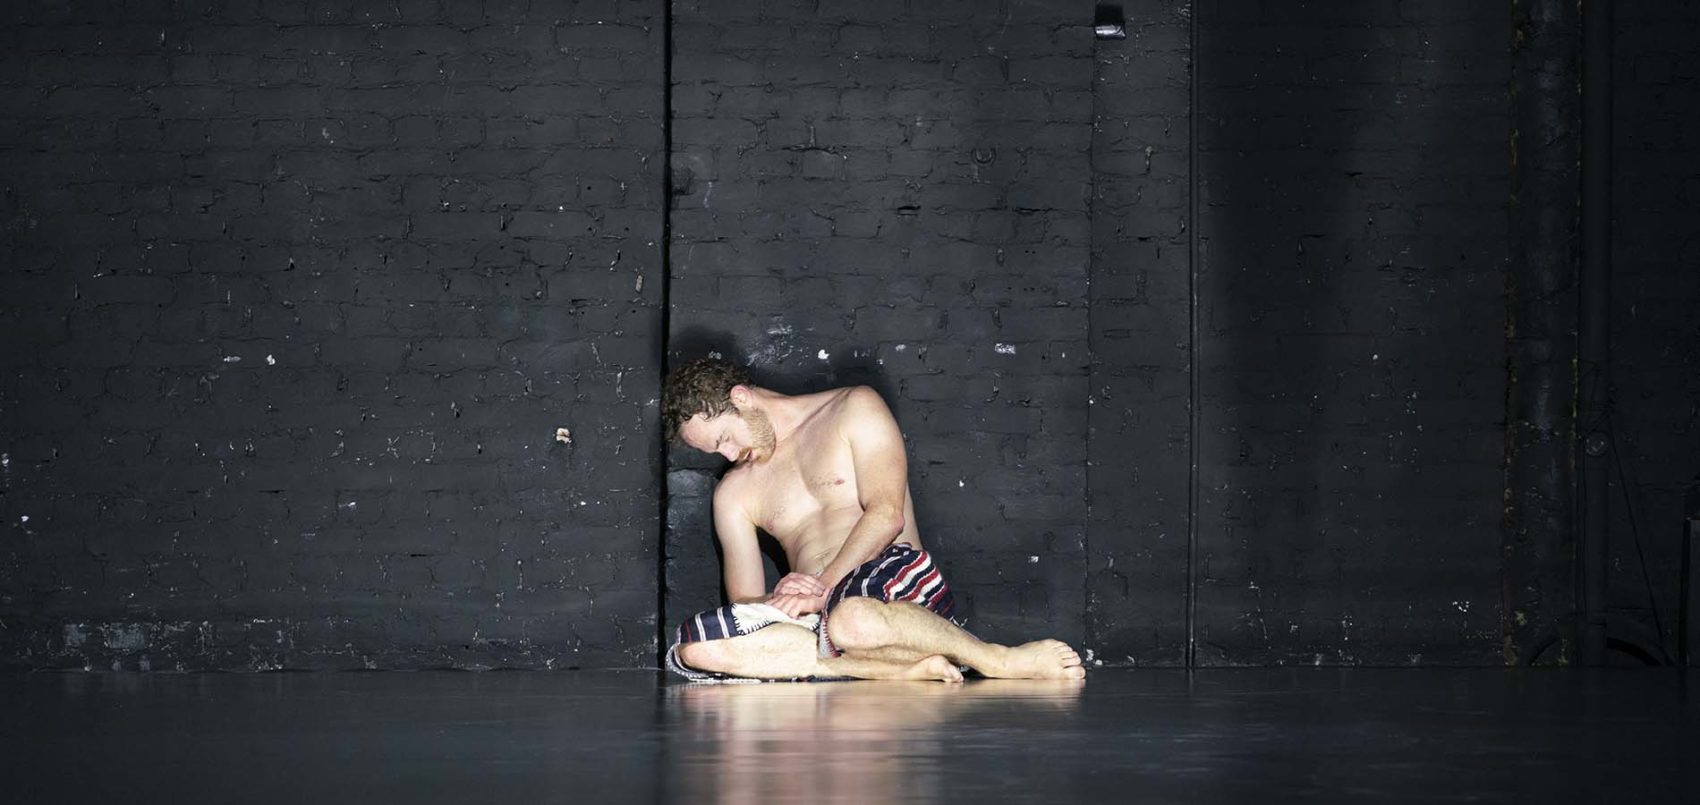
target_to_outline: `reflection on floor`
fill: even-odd
[[[953,757],[1019,749],[1023,736],[1063,729],[1079,705],[1085,682],[979,680],[963,685],[916,682],[846,682],[833,684],[685,686],[669,688],[670,709],[680,720],[672,731],[669,801],[696,801],[727,804],[757,802],[905,802],[943,799],[954,792],[943,784]],[[1019,776],[1024,757],[1007,757],[995,768],[975,772]],[[976,793],[977,798],[1002,794],[994,789]],[[780,768],[797,773],[774,774]]]
[[[977,680],[962,685],[859,682],[714,686],[682,686],[648,672],[462,672],[226,675],[0,674],[0,797],[19,803],[119,801],[274,802],[874,802],[1466,802],[1700,802],[1700,699],[1689,692],[1700,676],[1667,671],[1261,670],[1207,671],[1101,670],[1082,684]]]

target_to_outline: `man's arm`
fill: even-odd
[[[716,533],[722,548],[723,579],[728,599],[736,604],[765,601],[765,574],[755,526],[723,482],[716,490],[713,499],[713,516]]]
[[[862,514],[836,556],[820,573],[820,580],[828,590],[859,566],[893,543],[905,528],[905,503],[907,492],[907,463],[902,435],[892,414],[877,392],[867,387],[858,387],[851,391],[846,401],[845,434],[850,446]]]

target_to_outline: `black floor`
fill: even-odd
[[[872,803],[885,802],[1485,802],[1700,802],[1700,675],[1669,671],[1307,670],[1097,671],[1082,685],[973,681],[966,684],[850,683],[680,686],[649,672],[490,672],[154,675],[44,673],[0,676],[0,802],[541,802]]]

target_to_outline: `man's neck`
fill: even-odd
[[[782,443],[801,426],[811,412],[809,407],[802,399],[759,387],[750,387],[755,402],[766,415],[773,430],[776,443]]]

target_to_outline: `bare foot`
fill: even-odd
[[[1085,673],[1079,655],[1067,645],[1057,640],[1046,639],[1006,648],[1004,659],[996,669],[979,669],[989,677],[1000,678],[1045,679],[1084,679]]]
[[[909,667],[901,678],[916,680],[935,680],[949,682],[963,682],[963,677],[959,669],[947,659],[940,655],[931,655],[916,662]]]

